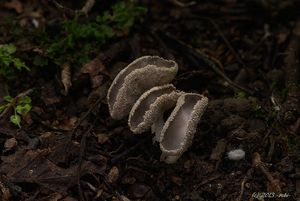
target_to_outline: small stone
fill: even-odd
[[[227,153],[228,158],[231,160],[235,160],[235,161],[243,159],[245,156],[245,151],[241,149],[234,149],[236,150],[232,150]]]

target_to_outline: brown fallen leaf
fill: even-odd
[[[7,139],[4,144],[4,147],[6,151],[13,149],[17,144],[17,140],[14,138],[9,138],[11,139]]]
[[[45,198],[40,201],[58,201],[63,197],[60,193],[54,192],[56,193],[51,193],[53,194],[49,195]]]
[[[75,126],[78,119],[78,118],[74,116],[72,117],[68,118],[61,120],[63,121],[55,122],[54,126],[57,128],[67,131],[68,131],[72,130]]]
[[[60,102],[61,100],[61,99],[56,91],[55,87],[53,82],[48,82],[50,83],[46,83],[45,86],[41,92],[41,98],[47,106],[48,105],[52,105]]]
[[[140,198],[144,197],[146,193],[150,191],[151,189],[148,185],[141,183],[134,183],[134,184],[129,186],[128,191],[128,195],[129,193],[130,197],[136,198]]]
[[[54,163],[49,159],[50,154],[55,146],[51,149],[47,148],[43,149],[29,150],[23,149],[18,151],[14,154],[9,156],[1,156],[2,162],[0,169],[0,174],[5,174],[8,180],[13,183],[32,183],[40,185],[55,192],[62,194],[65,194],[67,190],[77,184],[78,170],[78,163],[65,168],[60,167]],[[82,161],[80,175],[84,176],[85,174],[90,173],[94,173],[101,174],[104,170],[105,166],[101,167],[95,165],[91,162],[87,161]]]
[[[10,190],[6,187],[5,186],[0,180],[0,200],[3,201],[9,201],[11,197],[11,195]]]
[[[113,166],[110,170],[107,176],[108,176],[108,181],[111,183],[115,182],[118,178],[119,176],[119,169],[115,166]]]
[[[171,176],[171,181],[177,185],[180,186],[182,185],[182,178],[177,176]]]
[[[227,143],[226,139],[220,139],[220,141],[219,139],[215,148],[214,148],[210,156],[210,160],[212,160],[219,161],[220,160],[222,155],[225,151]]]
[[[96,58],[83,65],[79,72],[74,75],[74,80],[76,80],[83,74],[89,74],[92,86],[92,88],[96,88],[100,86],[103,82],[104,79],[103,74],[108,74],[108,71],[107,73],[106,68],[102,61],[98,58]]]
[[[98,140],[98,143],[103,144],[109,140],[109,135],[104,133],[101,133],[96,135]]]
[[[9,9],[13,9],[18,13],[22,13],[23,11],[23,7],[22,3],[18,0],[12,0],[9,2],[4,3],[4,7],[8,8]]]
[[[281,191],[281,184],[280,180],[276,179],[271,180],[273,181],[268,181],[267,184],[267,191],[270,192],[275,192],[280,193]]]
[[[68,196],[69,197],[66,197],[60,201],[78,201],[78,200],[72,197]]]
[[[61,80],[64,87],[64,91],[63,94],[66,95],[68,94],[69,90],[69,89],[72,85],[71,78],[71,69],[69,64],[68,63],[64,63],[66,64],[63,64],[61,74]]]

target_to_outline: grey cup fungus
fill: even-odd
[[[137,59],[131,63],[118,74],[112,83],[108,91],[107,98],[110,113],[113,118],[118,120],[128,115],[132,107],[139,97],[143,93],[147,90],[155,86],[159,86],[170,82],[174,79],[176,75],[178,70],[178,66],[176,62],[170,60],[166,60],[160,57],[156,56],[144,56]]]
[[[142,133],[151,128],[155,135],[154,141],[159,141],[162,152],[161,161],[168,163],[175,163],[188,148],[191,144],[199,121],[206,108],[208,101],[207,97],[194,93],[187,93],[177,90],[172,84],[168,84],[175,78],[178,70],[178,66],[176,62],[171,60],[166,60],[157,56],[144,56],[135,60],[122,70],[116,77],[109,88],[107,96],[107,100],[110,114],[113,118],[118,120],[129,115],[128,122],[129,127],[133,133]],[[174,108],[167,120],[164,120],[164,112]]]
[[[162,116],[165,111],[174,107],[180,94],[172,84],[168,84],[162,86],[154,87],[142,94],[136,102],[130,112],[128,122],[130,128],[132,132],[136,133],[140,133],[144,132],[148,129]]]
[[[193,138],[196,131],[197,125],[208,104],[208,99],[204,96],[199,94],[191,93],[183,93],[178,99],[176,106],[165,123],[162,129],[160,139],[160,147],[162,151],[161,160],[167,163],[175,163],[180,157],[188,148],[192,143]]]

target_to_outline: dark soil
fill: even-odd
[[[147,12],[139,16],[130,28],[119,32],[94,49],[79,53],[88,58],[82,65],[75,54],[80,48],[52,57],[47,55],[45,46],[51,39],[45,39],[45,33],[52,37],[59,36],[63,20],[74,19],[74,13],[84,5],[85,1],[66,1],[2,0],[0,4],[1,44],[13,44],[18,48],[15,56],[24,61],[31,71],[18,72],[15,79],[0,78],[0,102],[6,94],[15,97],[15,102],[26,93],[32,100],[32,110],[22,118],[22,127],[18,128],[9,121],[13,111],[13,107],[1,113],[0,126],[0,200],[34,201],[125,200],[239,201],[249,200],[300,200],[300,63],[300,1],[266,1],[262,0],[250,1],[225,0],[211,1],[141,1],[139,5],[147,8]],[[117,122],[110,117],[106,101],[107,90],[117,73],[133,60],[144,55],[156,55],[177,61],[180,69],[173,83],[178,89],[203,94],[209,98],[209,105],[200,122],[192,145],[174,165],[166,164],[160,161],[160,150],[158,144],[153,144],[151,131],[135,136],[128,127],[126,118]],[[97,1],[86,15],[79,15],[77,20],[85,24],[91,23],[99,15],[110,8],[116,1]],[[243,149],[247,155],[241,160],[229,160],[227,153],[235,149]],[[36,56],[47,58],[47,63],[40,67],[33,61]],[[84,45],[86,41],[76,41],[76,45]]]

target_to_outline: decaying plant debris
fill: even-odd
[[[157,1],[93,1],[47,0],[39,1],[3,0],[0,4],[0,167],[0,200],[63,200],[155,200],[213,200],[224,201],[263,200],[296,200],[300,198],[300,144],[299,39],[299,15],[300,3],[296,1],[227,1],[187,1],[179,0]],[[151,130],[139,135],[133,135],[126,120],[115,120],[110,117],[106,98],[108,89],[116,75],[132,61],[144,55],[155,55],[178,62],[178,73],[172,84],[181,91],[206,95],[210,101],[198,127],[192,145],[174,165],[160,162],[161,151],[158,143],[153,144]],[[245,151],[237,158],[227,154],[233,150]],[[26,96],[30,97],[22,104],[22,98]],[[173,110],[164,112],[167,118]]]

